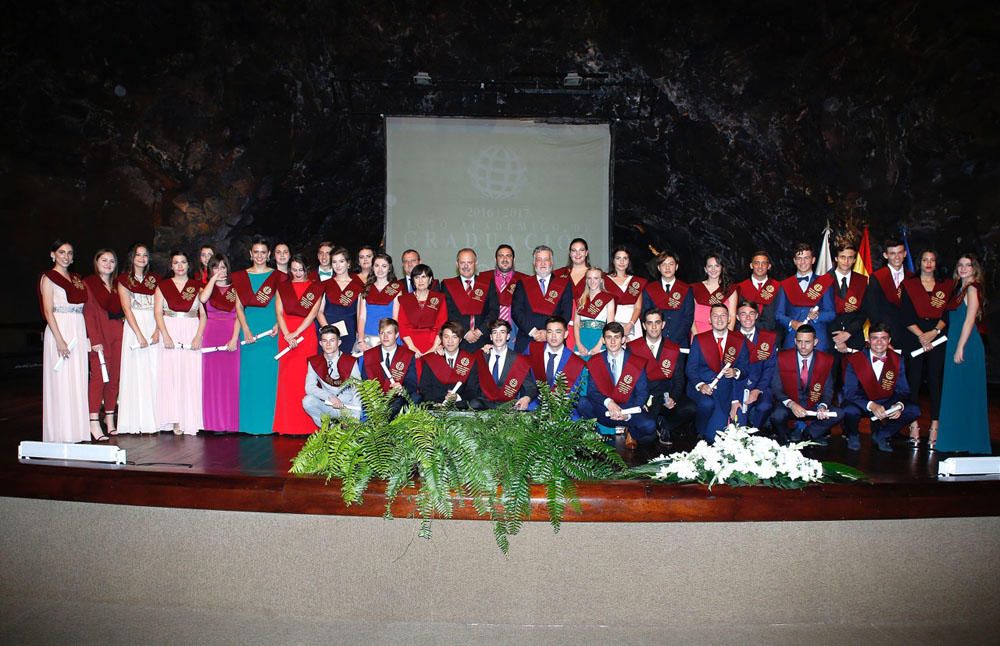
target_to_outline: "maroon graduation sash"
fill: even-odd
[[[240,270],[232,274],[231,283],[244,307],[264,307],[268,306],[277,292],[277,288],[280,283],[279,275],[282,273],[273,269],[260,287],[254,292],[247,270]]]
[[[113,281],[111,285],[111,291],[108,290],[101,278],[97,275],[90,275],[83,280],[89,291],[94,297],[98,305],[107,313],[110,318],[119,318],[122,314],[121,302],[116,287],[116,282]]]
[[[720,359],[713,329],[699,334],[694,337],[700,346],[706,363],[712,371],[717,373],[721,371],[723,363]],[[735,331],[728,331],[723,351],[725,362],[734,366],[737,358],[746,340],[743,335]]]
[[[697,282],[691,285],[691,288],[695,302],[704,306],[723,304],[728,296],[721,288],[721,286],[710,292],[702,282]]]
[[[638,303],[641,298],[642,292],[647,282],[646,280],[636,276],[631,276],[622,288],[613,280],[611,275],[607,274],[604,278],[604,289],[611,294],[618,305],[634,305]]]
[[[868,277],[852,271],[850,282],[845,296],[842,300],[839,294],[839,286],[837,274],[833,273],[829,274],[833,280],[832,288],[834,292],[835,310],[837,314],[852,313],[856,312],[860,309],[868,283]]]
[[[757,342],[753,342],[743,336],[748,348],[750,364],[768,360],[777,349],[776,338],[777,332],[758,328],[757,331]]]
[[[521,281],[521,289],[525,290],[525,294],[532,312],[548,317],[554,313],[561,297],[569,285],[569,280],[566,276],[561,277],[551,274],[547,283],[547,292],[543,296],[536,276],[527,277]]]
[[[365,286],[356,275],[352,275],[350,280],[342,289],[337,282],[336,276],[322,283],[328,303],[344,307],[348,307],[355,303],[364,291]]]
[[[460,350],[457,355],[454,368],[450,367],[445,356],[434,353],[425,355],[417,360],[423,362],[425,367],[431,370],[440,383],[448,386],[452,386],[460,381],[467,384],[470,373],[475,368],[476,356],[465,351]]]
[[[572,269],[569,265],[554,270],[551,275],[551,278],[565,278],[572,286],[572,291],[574,300],[578,300],[583,294],[586,288],[586,272],[584,275],[578,282],[573,282],[571,275]]]
[[[430,329],[434,328],[439,312],[445,305],[444,295],[440,292],[430,291],[427,298],[422,306],[414,293],[406,293],[399,297],[400,308],[404,311],[412,327],[419,329]]]
[[[310,281],[300,297],[295,289],[295,285],[304,283],[296,283],[289,280],[282,280],[278,286],[278,293],[281,298],[283,310],[286,314],[302,318],[307,317],[315,304],[321,301],[324,290],[323,284],[315,281]]]
[[[168,279],[161,282],[159,285],[161,293],[166,302],[169,309],[175,312],[190,312],[192,303],[197,297],[200,290],[199,283],[195,280],[190,279],[186,281],[184,285],[179,291],[172,279]]]
[[[820,351],[814,351],[812,361],[810,381],[806,386],[807,398],[807,404],[798,401],[799,368],[801,364],[801,359],[796,349],[789,349],[778,352],[778,369],[781,382],[785,392],[792,400],[813,410],[822,398],[824,385],[834,365],[834,358],[830,354]]]
[[[962,303],[969,288],[961,288],[961,280],[955,283],[947,309],[952,310],[957,309]],[[980,303],[982,303],[983,288],[981,283],[977,282],[971,282],[967,287],[975,287],[980,295]],[[982,306],[980,310],[977,320],[982,320]]]
[[[757,290],[752,278],[743,281],[737,285],[738,295],[739,300],[746,300],[754,303],[758,305],[769,305],[774,301],[780,288],[780,284],[769,277],[762,285],[760,291]]]
[[[588,298],[582,305],[577,305],[576,311],[579,316],[594,319],[600,314],[608,303],[614,300],[612,294],[608,292],[602,291],[592,298]]]
[[[465,279],[461,277],[455,277],[443,280],[441,285],[448,292],[459,311],[464,316],[474,316],[482,313],[487,301],[491,277],[483,272],[473,278],[472,290],[471,294],[467,293],[465,287]]]
[[[883,267],[874,272],[873,276],[878,282],[888,302],[897,307],[901,306],[902,288],[903,283],[907,279],[913,277],[914,273],[908,272],[904,269],[904,280],[897,289],[892,278],[891,272],[888,267]]]
[[[406,293],[405,286],[402,281],[397,280],[388,283],[382,290],[379,290],[374,283],[368,286],[364,296],[367,303],[374,305],[387,305],[391,303],[393,299],[402,293]]]
[[[877,381],[872,366],[869,352],[857,352],[848,356],[848,361],[853,368],[860,384],[869,400],[874,401],[889,398],[893,396],[900,368],[900,360],[897,354],[890,349],[886,354],[881,379]]]
[[[72,304],[82,304],[87,302],[87,289],[86,285],[79,275],[71,272],[68,278],[64,276],[54,269],[50,269],[43,274],[51,281],[63,289],[66,293],[67,301]],[[105,291],[102,286],[102,291]]]
[[[664,290],[662,280],[658,280],[648,282],[644,290],[650,297],[655,307],[662,310],[680,310],[690,286],[676,278],[668,295]]]
[[[528,276],[520,272],[514,271],[506,287],[501,291],[497,285],[498,299],[499,305],[507,307],[511,306],[512,302],[512,298],[519,282]],[[482,272],[489,276],[496,287],[496,270],[488,272]]]
[[[218,310],[229,312],[235,309],[238,298],[236,291],[232,286],[221,286],[216,284],[213,289],[209,302]]]
[[[156,277],[148,273],[141,282],[135,279],[134,275],[130,274],[126,275],[119,275],[117,280],[119,285],[123,286],[131,292],[148,295],[153,295],[158,285]]]
[[[387,392],[390,388],[390,381],[383,368],[383,359],[382,346],[380,345],[366,351],[363,356],[366,378],[378,380],[382,387],[383,392]],[[394,381],[401,384],[414,355],[413,351],[405,346],[396,346],[395,352],[390,362],[390,372]]]
[[[628,349],[632,354],[646,361],[646,370],[647,378],[652,381],[661,381],[672,378],[678,363],[680,352],[680,346],[665,337],[661,337],[659,349],[659,358],[653,356],[646,341],[644,336],[628,343]]]
[[[530,365],[536,381],[547,382],[547,375],[545,358],[546,342],[532,342],[529,346],[529,355]],[[563,368],[559,369],[556,374],[561,372],[566,376],[569,387],[573,387],[587,365],[585,361],[564,346],[563,353],[568,353],[569,357]]]
[[[629,353],[620,374],[618,382],[613,384],[610,372],[607,365],[606,352],[592,357],[588,363],[588,369],[592,383],[597,386],[598,392],[609,397],[619,405],[625,404],[629,399],[641,375],[646,369],[646,361],[630,352]]]
[[[357,359],[350,354],[341,352],[337,362],[337,367],[340,379],[335,380],[331,379],[328,373],[328,368],[326,359],[323,353],[312,356],[308,359],[309,364],[320,379],[321,380],[331,386],[338,387],[350,378],[353,369]],[[284,303],[284,295],[282,299]]]
[[[530,363],[525,355],[515,355],[509,350],[507,360],[511,356],[515,356],[514,364],[510,367],[505,381],[499,385],[494,383],[489,367],[489,361],[488,356],[476,362],[478,371],[479,385],[482,392],[491,402],[508,402],[515,399],[530,370]]]
[[[826,292],[833,288],[834,282],[833,277],[828,274],[815,275],[815,279],[804,293],[801,288],[795,274],[780,282],[789,302],[795,307],[809,307],[818,306]]]
[[[954,281],[950,279],[936,281],[932,292],[926,292],[919,277],[915,276],[904,280],[901,284],[911,302],[918,317],[924,319],[942,319],[954,288]]]

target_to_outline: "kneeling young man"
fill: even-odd
[[[405,402],[400,393],[405,390],[414,402],[419,400],[414,354],[409,348],[397,344],[399,325],[394,318],[384,318],[379,321],[379,333],[380,345],[366,351],[361,358],[362,368],[365,379],[374,379],[380,382],[383,393],[393,392],[395,396],[390,404],[391,417],[395,417],[401,410]]]
[[[356,358],[340,351],[340,334],[336,326],[328,325],[320,328],[320,346],[323,352],[313,356],[308,361],[305,389],[306,393],[302,401],[303,407],[318,427],[322,427],[322,418],[325,415],[335,419],[342,416],[360,417],[361,401],[357,390],[352,386],[344,385],[351,378],[359,378],[360,374]]]
[[[581,378],[588,363],[567,348],[565,342],[568,332],[568,323],[560,316],[550,316],[545,323],[546,342],[534,342],[530,344],[529,356],[534,380],[538,382],[545,382],[551,390],[555,388],[556,377],[560,372],[565,375],[568,387],[571,391],[583,384]]]
[[[789,438],[793,441],[808,439],[823,445],[827,443],[830,430],[843,416],[843,411],[832,407],[833,391],[833,370],[836,359],[828,353],[816,350],[817,341],[815,328],[805,323],[797,329],[795,335],[795,349],[779,351],[777,361],[778,369],[774,377],[772,386],[777,404],[770,418],[782,442]],[[789,421],[795,421],[795,427],[789,436],[787,426]]]
[[[537,387],[531,375],[530,363],[526,355],[516,354],[508,348],[511,326],[506,320],[499,319],[492,322],[489,327],[491,348],[486,356],[478,358],[476,380],[478,393],[470,399],[469,407],[478,410],[495,408],[503,404],[514,401],[514,410],[531,410],[537,407]]]
[[[419,387],[421,401],[435,403],[449,403],[460,409],[468,408],[468,394],[476,392],[476,362],[482,353],[474,350],[471,352],[460,349],[464,331],[463,325],[455,321],[448,321],[442,327],[439,333],[443,354],[431,353],[418,359],[418,363],[422,365],[419,371]]]

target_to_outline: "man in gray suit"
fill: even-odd
[[[320,345],[323,352],[310,358],[308,363],[305,387],[306,394],[302,402],[303,407],[318,427],[322,427],[322,418],[325,414],[333,419],[345,415],[359,418],[361,411],[361,399],[355,387],[345,385],[347,379],[360,377],[357,359],[351,355],[340,352],[340,334],[337,328],[328,324],[320,329]]]

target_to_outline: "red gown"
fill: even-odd
[[[102,345],[109,382],[104,384],[97,352],[88,352],[90,369],[88,395],[90,416],[100,414],[102,402],[106,412],[116,411],[119,388],[119,382],[123,328],[123,315],[116,284],[112,284],[112,291],[108,291],[99,276],[92,275],[83,280],[89,290],[84,312],[88,336],[91,346]]]
[[[439,331],[447,320],[447,309],[443,293],[431,290],[426,300],[422,302],[417,301],[416,296],[411,293],[399,296],[399,339],[409,337],[419,352],[423,353],[429,351],[433,347]]]
[[[305,395],[305,384],[309,356],[315,354],[318,342],[315,325],[311,325],[301,332],[302,342],[278,360],[277,392],[273,425],[273,432],[284,434],[310,434],[317,428],[313,421],[303,408],[302,401]],[[282,299],[283,317],[288,331],[295,331],[306,317],[312,305],[323,293],[317,288],[312,294],[314,299],[309,299],[305,292],[314,284],[312,281],[286,282],[278,289]],[[279,352],[288,347],[288,343],[284,339],[279,326],[278,341]],[[294,290],[294,298],[299,300],[292,300],[287,288]]]

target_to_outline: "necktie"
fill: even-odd
[[[548,353],[548,360],[546,370],[546,377],[547,381],[550,386],[554,383],[555,363],[556,355],[553,353]]]
[[[498,354],[494,354],[494,360],[492,372],[492,376],[495,383],[499,383],[500,379],[500,364],[501,356]]]
[[[723,340],[720,336],[716,338],[720,361],[722,361],[724,355]]]
[[[802,365],[800,373],[800,382],[803,387],[807,386],[808,378],[808,363],[806,359],[802,359]]]
[[[450,368],[454,368],[454,358],[448,358],[448,360],[447,361]]]
[[[328,369],[328,376],[333,380],[337,379],[336,363],[332,360],[327,359]]]
[[[898,288],[900,284],[902,277],[902,272],[898,273],[898,274],[894,272],[893,271],[892,276],[894,282],[894,286]]]
[[[754,282],[755,285],[757,293],[760,294],[763,284],[764,283],[760,283]]]
[[[613,383],[617,384],[619,377],[618,363],[617,358],[613,357],[609,357],[610,366],[612,379]]]
[[[497,288],[498,294],[502,294],[506,289],[513,275],[513,271],[507,274],[496,272],[495,277],[495,283]],[[499,318],[511,322],[511,310],[510,305],[499,305]]]
[[[545,280],[544,278],[539,280],[540,290],[543,296],[546,294],[546,278]]]
[[[465,290],[467,295],[471,296],[472,292],[472,280],[470,279],[465,279]]]
[[[385,352],[384,357],[384,363],[386,368],[389,369],[390,367],[390,354],[387,352]]]
[[[839,295],[842,301],[845,297],[847,292],[848,287],[847,282],[847,276],[841,277],[840,291]]]

